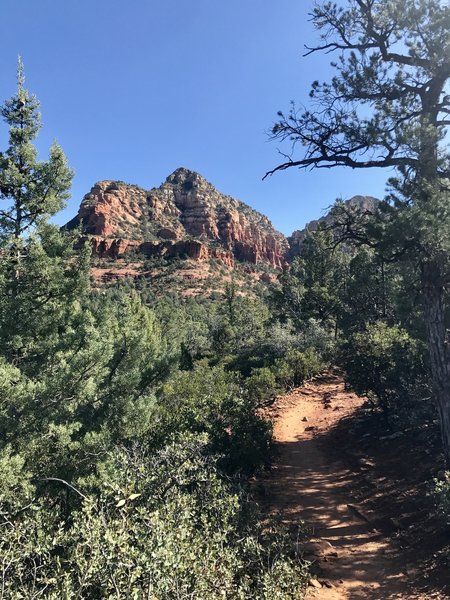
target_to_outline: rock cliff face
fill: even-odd
[[[83,199],[77,216],[65,226],[70,229],[81,224],[83,235],[91,241],[94,254],[99,257],[118,258],[133,250],[148,256],[182,257],[203,260],[213,257],[232,267],[236,261],[257,264],[264,263],[274,268],[284,267],[288,246],[286,238],[275,230],[267,218],[243,203],[219,192],[200,175],[181,167],[170,175],[160,187],[147,191],[136,186],[114,181],[99,181]]]
[[[181,289],[184,295],[203,295],[208,292],[220,292],[230,277],[247,293],[253,282],[267,283],[276,279],[279,270],[301,253],[303,241],[308,230],[315,231],[321,222],[331,222],[330,214],[308,224],[305,229],[296,231],[287,239],[275,230],[267,218],[243,203],[221,193],[197,173],[181,168],[170,175],[160,187],[148,190],[118,181],[103,181],[96,183],[83,199],[77,216],[65,226],[69,229],[81,226],[82,236],[79,244],[90,243],[94,256],[100,259],[94,263],[92,274],[97,281],[105,283],[126,277],[150,279],[162,288]],[[372,210],[377,201],[372,197],[356,196],[347,202],[362,210]],[[189,259],[180,261],[166,269],[167,263],[144,261],[142,257]],[[176,274],[171,275],[174,266]]]

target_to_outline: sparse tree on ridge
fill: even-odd
[[[272,132],[275,139],[291,142],[294,153],[265,176],[290,168],[330,168],[344,166],[354,169],[381,167],[395,169],[395,176],[390,179],[391,194],[381,205],[378,217],[371,215],[356,215],[342,206],[336,211],[341,237],[374,247],[385,261],[406,260],[415,267],[420,283],[435,397],[440,419],[445,457],[450,464],[450,341],[447,330],[445,299],[450,282],[450,155],[446,141],[447,128],[450,124],[450,6],[442,0],[349,0],[343,4],[321,0],[313,9],[312,21],[321,34],[319,45],[307,49],[307,53],[324,52],[334,56],[334,75],[329,83],[313,82],[311,92],[311,108],[298,110],[293,104],[288,114],[280,113]]]

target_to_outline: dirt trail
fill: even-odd
[[[435,593],[420,594],[413,591],[408,580],[408,573],[394,540],[376,529],[377,515],[367,514],[356,505],[352,495],[352,470],[339,460],[339,452],[327,442],[327,434],[343,418],[356,411],[365,402],[356,395],[346,391],[341,378],[331,375],[310,383],[278,400],[272,409],[275,441],[279,449],[272,472],[263,484],[271,513],[280,513],[285,523],[294,526],[303,520],[313,528],[313,539],[307,546],[307,558],[312,561],[316,587],[309,587],[307,597],[323,600],[383,599],[426,600],[445,597]]]

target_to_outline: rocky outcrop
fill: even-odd
[[[128,233],[132,231],[137,232],[142,226],[146,201],[146,192],[136,186],[125,184],[121,182],[102,181],[95,184],[89,193],[84,196],[77,216],[66,225],[66,229],[72,229],[81,225],[83,234],[92,235],[107,238],[117,237],[121,232]]]
[[[307,231],[315,231],[321,223],[331,223],[333,217],[329,214],[308,224],[305,229],[296,231],[287,239],[275,229],[266,217],[245,204],[221,193],[200,175],[184,168],[179,168],[159,187],[148,190],[118,181],[103,181],[96,183],[83,199],[77,216],[65,226],[70,229],[80,226],[82,233],[79,244],[90,243],[94,256],[103,259],[119,260],[125,257],[127,263],[139,261],[138,257],[185,258],[204,263],[213,257],[232,270],[239,264],[243,264],[246,270],[261,274],[265,269],[258,269],[258,265],[280,269],[300,254]],[[378,201],[374,198],[366,196],[356,196],[347,201],[349,205],[363,211],[372,211]],[[118,271],[118,277],[122,277],[123,269]],[[271,279],[272,275],[267,274],[265,279]],[[108,277],[114,276],[110,269]]]
[[[100,257],[117,258],[133,250],[147,256],[188,257],[197,260],[204,260],[213,257],[232,267],[235,261],[257,264],[264,263],[274,268],[283,268],[288,247],[285,236],[275,230],[267,218],[243,203],[219,192],[200,175],[181,167],[170,175],[160,187],[147,191],[136,186],[116,181],[102,181],[97,183],[83,199],[77,216],[65,226],[70,229],[81,226],[84,238],[90,238],[94,254]]]
[[[331,212],[329,212],[317,220],[313,220],[306,225],[304,229],[294,231],[290,237],[288,237],[289,249],[286,255],[286,258],[288,262],[292,261],[295,257],[300,255],[303,242],[308,232],[316,231],[320,225],[331,225],[333,222],[333,217]],[[345,204],[361,212],[373,212],[380,201],[374,197],[357,195],[345,201]]]

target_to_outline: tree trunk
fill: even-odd
[[[450,360],[449,337],[446,329],[444,305],[444,287],[439,281],[438,269],[424,268],[422,272],[422,281],[424,300],[424,313],[427,332],[433,388],[433,392],[437,406],[440,422],[443,447],[446,463],[450,468]]]

